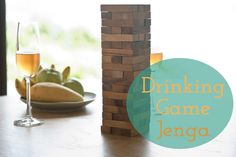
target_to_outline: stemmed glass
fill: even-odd
[[[163,60],[163,53],[161,52],[159,53],[151,53],[150,58],[150,63],[151,65],[155,63],[159,62]]]
[[[35,118],[34,119],[31,112],[30,83],[31,79],[36,73],[37,72],[40,65],[40,61],[39,42],[39,29],[37,23],[38,22],[27,22],[29,23],[18,22],[17,29],[17,39],[16,50],[17,48],[16,55],[16,64],[18,68],[23,75],[26,83],[26,98],[27,106],[26,113],[24,117],[18,120],[15,120],[14,123],[15,126],[27,127],[31,127],[39,125],[43,124],[42,123],[42,122]]]
[[[163,60],[163,53],[161,52],[157,53],[151,53],[150,56],[150,65],[152,65],[159,62]],[[153,100],[156,100],[156,98],[155,94],[151,93],[150,96],[151,103],[153,106],[152,112],[156,112],[155,106],[156,104],[157,103]],[[157,67],[151,67],[151,75],[154,75],[157,69],[155,68]],[[158,66],[159,71],[162,67],[160,62],[158,65]],[[161,115],[163,114],[157,113],[154,114]]]

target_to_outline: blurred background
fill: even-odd
[[[65,66],[70,65],[72,68],[72,75],[79,78],[101,78],[101,62],[100,29],[101,25],[100,4],[127,4],[127,0],[88,0],[84,1],[72,0],[22,0],[18,1],[12,0],[6,0],[7,16],[8,74],[8,79],[14,79],[18,74],[15,64],[16,26],[18,20],[36,20],[39,22],[41,37],[41,63],[44,67],[48,67],[53,63],[60,72]],[[235,75],[232,71],[234,70],[235,61],[233,55],[236,51],[236,1],[230,0],[200,0],[196,1],[182,0],[129,0],[128,4],[151,4],[152,18],[151,34],[152,36],[152,52],[163,52],[164,59],[181,57],[196,59],[207,63],[215,68],[228,79],[231,85],[235,85],[233,79]]]

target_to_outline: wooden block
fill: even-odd
[[[133,49],[134,43],[135,42],[131,42],[125,41],[127,42],[122,42],[122,48],[125,49]]]
[[[141,41],[145,40],[144,36],[145,38],[144,34],[135,34],[134,40],[135,39],[134,41]]]
[[[122,113],[127,114],[127,112],[126,108],[117,106],[115,106],[103,105],[103,112],[114,113]]]
[[[134,76],[133,72],[129,72],[125,71],[123,74],[123,76],[124,80],[128,80],[133,81],[134,80]]]
[[[140,37],[144,35],[140,34],[102,34],[102,41],[140,41],[144,40],[144,36],[143,38]]]
[[[113,12],[112,15],[112,19],[115,20],[124,20],[133,19],[134,17],[132,13],[130,12]]]
[[[138,5],[138,11],[141,12],[150,11],[150,5]]]
[[[123,71],[132,71],[133,70],[133,66],[128,64],[114,64],[110,63],[112,64],[106,63],[102,63],[102,69],[104,70],[108,70]]]
[[[110,17],[114,20],[127,20],[142,19],[149,19],[151,16],[150,12],[112,12],[112,17]]]
[[[123,81],[123,77],[122,79],[114,78],[108,79],[107,77],[104,81],[103,79],[105,78],[102,78],[102,83],[105,84],[110,84],[117,83]]]
[[[148,26],[144,26],[140,27],[121,27],[121,33],[124,34],[130,34],[145,33],[150,33],[150,26],[146,27]]]
[[[128,93],[120,93],[108,91],[103,91],[103,97],[106,98],[117,99],[122,100],[126,100]]]
[[[136,56],[139,55],[149,55],[150,53],[150,48],[143,48],[145,49],[139,48],[140,49],[136,48],[135,47],[134,53]]]
[[[131,85],[132,81],[128,80],[124,80],[124,81],[112,84],[103,83],[103,90],[108,91],[116,92],[121,93],[128,93],[130,85]],[[124,103],[120,103],[124,105],[126,104]],[[135,79],[135,76],[134,77]]]
[[[102,34],[102,41],[134,41],[134,36],[133,35],[129,35],[115,34]]]
[[[128,42],[122,42],[122,48],[125,49],[131,49],[135,50],[140,49],[145,49],[150,48],[151,44],[150,45],[150,41],[134,41],[130,42],[126,41]]]
[[[108,112],[103,112],[102,114],[102,118],[108,120],[112,120],[113,114]]]
[[[106,84],[109,84],[121,82],[123,81],[123,77],[122,79],[118,78],[112,78],[102,77],[102,82]]]
[[[102,47],[102,48],[107,49],[113,48],[112,47],[112,42],[108,41],[102,41],[102,45],[101,43]]]
[[[112,19],[112,13],[110,12],[102,12],[101,16],[103,20],[104,19]]]
[[[112,113],[112,120],[125,121],[130,122],[128,115],[129,114],[124,114]]]
[[[112,132],[111,131],[111,127],[103,126],[101,126],[101,131],[102,133],[111,134]]]
[[[130,131],[128,129],[124,129],[111,127],[111,134],[116,135],[120,135],[124,136],[124,134],[127,134],[129,133],[126,131]],[[129,135],[127,135],[127,136],[128,136]],[[127,133],[126,133],[126,132],[127,132]]]
[[[106,80],[106,82],[103,82],[103,90],[107,91],[111,91],[121,93],[128,93],[129,88],[133,80],[124,80],[122,77],[122,79],[114,81],[112,80],[114,79]]]
[[[102,33],[111,34],[112,32],[112,31],[111,27],[102,27],[101,30]]]
[[[136,18],[143,19],[150,19],[151,17],[151,12],[146,11],[144,12],[133,12],[132,15],[133,13],[133,18],[136,19]],[[113,13],[112,15],[112,20],[113,18]]]
[[[103,19],[102,22],[102,26],[114,27],[119,28],[120,28],[119,30],[120,34],[122,29],[119,27],[125,27],[123,28],[128,27],[150,27],[151,23],[151,20],[149,19],[130,19],[132,20],[128,19],[130,20],[117,19],[113,20],[115,19]]]
[[[138,8],[139,13],[140,12],[144,12],[145,10],[145,6],[143,5],[139,5]]]
[[[132,125],[130,124],[132,123],[122,121],[110,120],[104,120],[103,118],[103,126],[111,127],[120,128],[129,129],[133,129]]]
[[[130,137],[141,136],[139,133],[139,132],[136,131],[135,128],[133,129],[131,129],[129,135],[128,136]],[[146,133],[148,133],[147,131]]]
[[[138,38],[141,39],[145,40],[145,34],[140,34],[139,33]]]
[[[108,19],[103,19],[102,22],[102,26],[105,26],[118,28],[118,27],[120,28],[119,31],[121,34],[121,28],[119,27],[141,27],[150,26],[147,24],[150,24],[150,21],[147,19],[139,19],[125,20],[121,20],[117,19],[119,20],[115,19],[117,20],[110,19],[112,20]]]
[[[122,56],[112,56],[111,61],[113,63],[122,63]]]
[[[144,5],[144,11],[150,11],[151,9],[150,10],[151,6],[149,5]]]
[[[116,128],[112,127],[111,130],[111,134],[125,136],[131,137],[139,135],[138,134],[134,129],[130,129]]]
[[[112,57],[113,56],[107,55],[102,55],[102,62],[105,63],[112,63],[112,59],[111,61]]]
[[[114,83],[114,84],[119,85],[125,85],[129,87],[131,85],[132,81],[130,80],[120,80],[115,82]]]
[[[148,33],[150,33],[150,26],[143,26],[141,25],[146,25],[142,23],[140,24],[141,26],[136,26],[138,25],[132,26],[126,26],[125,22],[123,25],[119,25],[119,23],[120,22],[116,22],[117,24],[111,23],[113,24],[108,25],[104,25],[102,28],[102,33],[107,34],[132,34],[145,33],[143,34]],[[131,23],[130,25],[132,25]],[[113,31],[112,29],[113,27]]]
[[[150,55],[142,55],[140,56],[131,56],[133,57],[124,56],[122,59],[122,64],[136,64],[145,62],[149,62],[150,65]]]
[[[134,28],[134,33],[138,33],[136,32],[143,33],[150,33],[150,26],[142,28]]]
[[[103,84],[104,86],[104,84],[107,85],[120,85],[129,87],[131,85],[132,81],[131,80],[117,79],[113,79],[115,78],[109,80],[109,79],[102,80]]]
[[[121,34],[121,27],[112,27],[112,34]]]
[[[136,136],[140,135],[139,134],[135,129],[132,129],[130,132],[129,136],[131,137]]]
[[[119,12],[150,12],[150,5],[143,4],[139,5],[128,5],[126,4],[122,5],[118,5],[114,4],[116,5],[101,5],[101,11]]]
[[[150,49],[150,41],[131,41],[133,42],[128,41],[126,42],[122,42],[122,49],[134,50],[139,51],[141,49],[146,49],[144,50]]]
[[[122,27],[121,30],[122,34],[134,34],[133,27]]]
[[[111,42],[111,45],[112,49],[121,49],[122,47],[122,42]]]
[[[131,57],[138,56],[150,55],[150,48],[135,48],[133,49],[102,49],[102,55],[109,56],[120,56],[124,57],[129,56]]]
[[[102,55],[112,55],[127,56],[133,56],[134,55],[134,51],[132,49],[128,50],[130,49],[102,49]]]
[[[151,24],[151,19],[144,19],[144,26],[150,26]]]
[[[135,42],[134,43],[134,48],[145,49],[146,48],[150,48],[151,44],[151,42],[149,41],[137,41]],[[146,36],[146,33],[145,34]]]
[[[124,92],[128,93],[129,87],[130,86],[125,85],[113,84],[112,83],[111,88],[110,90],[114,92]]]
[[[133,27],[133,32],[134,34],[139,33],[150,33],[150,26],[146,27]]]
[[[107,55],[103,55],[102,58],[102,62],[105,63],[122,63],[122,56],[117,56]]]
[[[150,41],[134,41],[130,42],[126,41],[127,42],[122,42],[122,48],[125,49],[134,49],[132,50],[143,49],[150,48]]]
[[[138,11],[139,8],[138,5],[101,5],[101,11],[117,12],[131,12]]]
[[[151,34],[149,33],[150,34],[145,34],[144,39],[145,41],[149,41],[151,38]]]
[[[105,83],[104,82],[102,86],[103,90],[108,91],[112,91],[112,84]]]
[[[146,62],[145,62],[137,64],[134,65],[133,68],[134,71],[138,71],[143,70],[149,66],[150,66],[150,61]]]
[[[103,105],[110,106],[120,107],[124,107],[125,106],[124,102],[125,104],[125,100],[120,100],[108,98],[103,98]]]
[[[123,40],[128,41],[132,41],[133,37],[132,34],[130,37],[130,35],[125,38],[129,37],[128,38],[128,39],[125,40],[124,38],[125,37],[120,34],[102,34],[102,41],[122,41]]]
[[[102,66],[103,70],[107,70],[122,71],[139,71],[144,69],[148,67],[149,65],[150,67],[150,60],[148,60],[141,63],[135,64],[120,64],[106,63],[102,63]]]
[[[116,78],[123,78],[123,71],[119,71],[107,70],[103,70],[103,77]]]

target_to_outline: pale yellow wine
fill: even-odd
[[[40,63],[40,54],[36,52],[31,52],[27,53],[23,52],[17,52],[16,55],[16,62],[17,66],[21,72],[25,75],[30,76],[34,75],[38,70]]]

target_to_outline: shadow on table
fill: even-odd
[[[37,109],[33,108],[32,111],[32,113],[35,118],[44,119],[61,118],[70,117],[74,117],[81,116],[79,117],[91,115],[92,113],[92,111],[87,109],[84,107],[74,110],[66,111],[67,110],[63,111],[49,111]]]
[[[145,139],[140,136],[132,137],[127,137],[115,135],[102,134],[103,142],[103,146],[104,144],[103,150],[103,154],[104,152],[105,156],[109,156],[109,154],[111,154],[118,157],[124,157],[122,156],[129,157],[148,157],[150,154],[149,147],[149,143]]]

